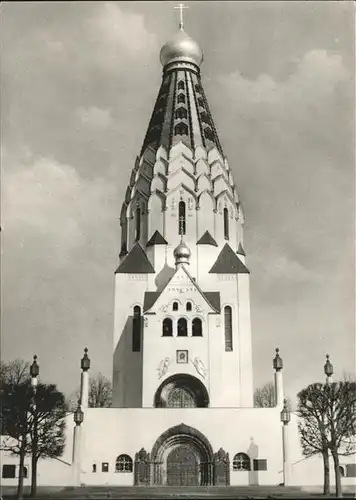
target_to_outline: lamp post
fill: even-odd
[[[289,486],[290,482],[290,469],[289,454],[288,431],[288,425],[291,419],[291,414],[288,405],[287,399],[284,399],[282,411],[280,413],[280,419],[283,424],[282,431],[283,456],[283,482],[284,486]]]
[[[81,425],[84,419],[84,413],[81,407],[81,399],[79,399],[78,404],[73,416],[75,424],[73,440],[73,455],[72,459],[73,469],[73,477],[74,485],[80,486],[80,478],[81,456]]]
[[[38,442],[38,420],[36,399],[37,389],[39,370],[39,366],[37,362],[37,355],[33,355],[33,362],[30,367],[31,384],[32,392],[32,401],[33,423],[33,434],[31,446],[31,491],[30,495],[35,497],[37,488],[37,464]]]
[[[82,371],[81,376],[81,387],[80,394],[81,406],[84,410],[88,407],[89,389],[89,379],[90,359],[88,356],[88,350],[86,347],[84,350],[84,355],[81,361],[81,367]]]
[[[326,376],[326,383],[327,385],[331,383],[332,383],[333,367],[329,359],[329,354],[326,354],[326,362],[324,366],[324,372]]]
[[[283,393],[283,377],[282,373],[283,365],[283,361],[279,354],[279,348],[275,348],[276,353],[275,357],[273,360],[273,367],[275,371],[274,377],[275,379],[275,405],[280,407],[283,403],[284,394]]]

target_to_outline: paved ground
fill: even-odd
[[[160,500],[165,498],[174,499],[189,499],[200,500],[207,499],[212,500],[216,499],[223,500],[257,498],[255,499],[282,498],[326,498],[321,495],[321,489],[317,488],[309,489],[305,488],[291,487],[247,486],[249,487],[193,487],[189,488],[157,487],[95,487],[63,488],[43,487],[38,489],[38,498],[52,500],[78,500],[83,499],[98,500],[107,499],[114,500],[133,499]],[[2,500],[14,499],[16,492],[16,488],[4,487],[2,490]],[[356,498],[356,488],[348,487],[344,487],[344,497]],[[28,493],[28,488],[25,488],[25,494]]]

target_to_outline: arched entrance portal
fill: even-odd
[[[158,388],[155,394],[154,401],[154,406],[157,408],[161,407],[178,408],[201,407],[209,407],[209,396],[206,388],[202,382],[197,378],[193,376],[185,374],[176,374],[167,378]]]
[[[172,486],[192,486],[209,485],[213,484],[213,472],[212,468],[213,458],[213,451],[211,445],[205,436],[197,430],[184,424],[170,428],[159,437],[153,446],[151,455],[152,465],[152,480],[153,484],[167,485]]]

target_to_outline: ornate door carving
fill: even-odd
[[[195,486],[200,485],[200,473],[199,460],[195,451],[186,445],[180,445],[172,450],[167,457],[167,485],[172,486]]]
[[[214,465],[214,485],[217,486],[221,485],[228,486],[230,483],[230,467],[229,454],[225,452],[221,447],[218,452],[214,454],[214,459],[213,457]]]
[[[149,455],[143,447],[135,456],[134,482],[135,485],[141,486],[148,486],[150,483],[150,459]]]

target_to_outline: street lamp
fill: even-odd
[[[291,413],[288,407],[288,403],[287,399],[284,399],[282,411],[280,413],[280,419],[283,424],[282,433],[283,455],[283,482],[284,486],[289,486],[290,478],[290,472],[289,467],[290,469],[289,459],[288,452],[289,454],[288,431],[288,424],[291,419]]]
[[[288,402],[286,398],[285,398],[283,403],[283,408],[281,412],[280,411],[280,416],[281,422],[285,425],[286,425],[290,422],[291,418],[291,414],[289,409],[288,406]]]
[[[84,419],[84,413],[81,408],[81,401],[79,398],[77,407],[74,413],[74,421],[76,425],[76,426],[80,426],[82,423]]]

